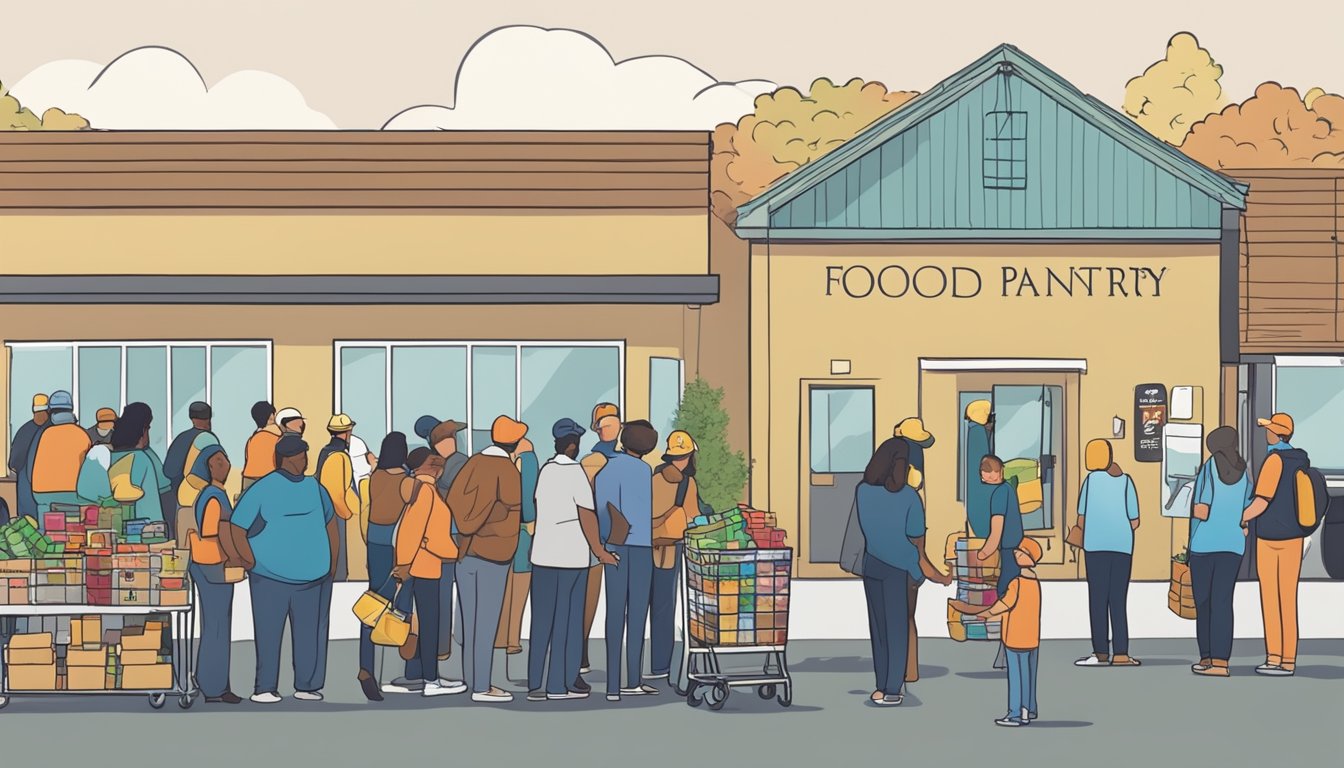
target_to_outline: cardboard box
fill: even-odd
[[[189,550],[176,549],[163,552],[159,555],[160,559],[158,570],[159,574],[164,576],[181,575],[185,574],[187,570]]]
[[[102,632],[102,621],[100,616],[87,616],[71,619],[71,638],[70,643],[72,647],[97,646],[101,642]]]
[[[120,646],[123,652],[129,650],[148,650],[157,651],[162,645],[162,628],[152,629],[147,628],[142,634],[127,634],[123,631],[120,640]]]
[[[158,592],[155,604],[168,607],[184,606],[189,605],[190,590],[186,589],[176,589],[172,590],[164,589]]]
[[[56,656],[54,648],[47,647],[43,648],[29,648],[5,649],[4,657],[7,664],[15,666],[28,665],[48,665],[56,663]]]
[[[11,574],[25,574],[31,571],[33,567],[33,560],[24,558],[0,560],[0,573]]]
[[[11,638],[7,645],[9,649],[51,648],[54,644],[54,637],[52,632],[39,632],[37,633],[15,634]]]
[[[159,663],[158,649],[148,650],[127,650],[124,646],[118,650],[118,658],[123,666],[150,665]]]
[[[113,570],[149,570],[151,567],[151,560],[149,554],[115,554],[111,557]]]
[[[106,690],[106,670],[102,667],[72,666],[67,668],[67,676],[66,689],[74,691],[87,690]]]
[[[48,691],[57,689],[56,665],[54,663],[47,665],[15,665],[7,668],[8,690],[13,691]]]
[[[148,569],[138,570],[117,569],[114,573],[114,586],[119,589],[128,590],[149,590],[151,586],[151,573]]]
[[[121,688],[128,690],[168,690],[173,688],[173,666],[169,662],[144,665],[123,665],[121,676]]]
[[[71,648],[67,650],[66,665],[71,668],[80,667],[95,667],[104,672],[108,662],[109,648],[100,646],[96,649],[87,649]]]

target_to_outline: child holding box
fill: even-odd
[[[1037,718],[1036,684],[1040,635],[1041,607],[1041,592],[1039,582],[1033,569],[1042,557],[1042,547],[1033,539],[1023,538],[1012,553],[1022,571],[1009,583],[997,602],[988,607],[959,606],[965,613],[983,615],[986,619],[1003,615],[1002,639],[1006,649],[1009,690],[1008,713],[994,723],[999,726],[1016,727],[1027,725]]]

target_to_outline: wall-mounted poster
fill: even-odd
[[[1161,384],[1144,384],[1135,388],[1135,426],[1134,457],[1136,462],[1160,463],[1163,457],[1162,444],[1162,433],[1168,417],[1167,388]]]

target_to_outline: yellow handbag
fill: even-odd
[[[385,588],[391,578],[390,576],[378,590],[368,589],[357,600],[352,609],[355,616],[362,624],[371,628],[375,628],[382,614],[391,607],[391,601],[380,594],[381,589]]]
[[[394,647],[402,647],[408,640],[411,628],[409,617],[402,612],[389,608],[380,615],[371,633],[371,640],[375,645]]]

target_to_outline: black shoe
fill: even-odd
[[[584,680],[582,676],[578,676],[571,686],[571,690],[586,693],[591,693],[591,686]]]
[[[367,700],[371,702],[380,702],[384,700],[379,688],[379,683],[371,676],[360,678],[360,686]]]
[[[219,697],[206,697],[206,703],[211,703],[238,704],[243,700],[238,696],[230,691],[227,691]]]

